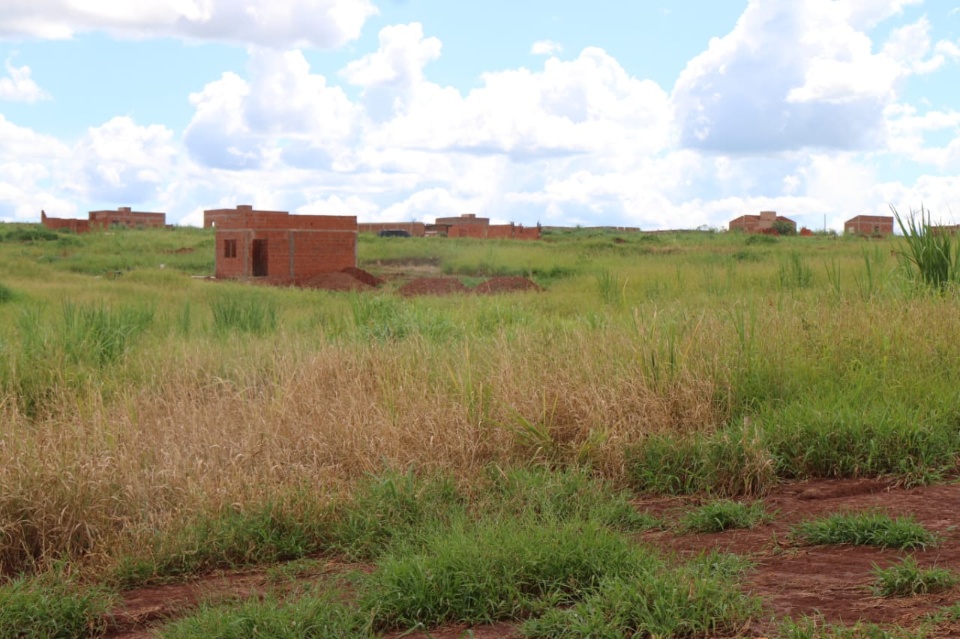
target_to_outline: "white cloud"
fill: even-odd
[[[846,150],[876,148],[885,136],[884,107],[896,98],[897,81],[912,73],[929,72],[941,64],[937,58],[925,58],[930,51],[929,24],[925,19],[894,31],[881,52],[874,52],[873,43],[866,31],[916,0],[752,0],[731,34],[711,41],[708,50],[691,60],[677,81],[673,96],[685,146],[720,152],[750,152],[779,151],[812,147]]]
[[[538,55],[549,56],[558,54],[562,52],[563,48],[561,44],[557,42],[549,40],[538,40],[532,45],[530,53],[533,55]]]
[[[108,200],[133,203],[154,199],[171,179],[177,179],[173,169],[179,152],[172,143],[173,132],[160,125],[140,126],[128,117],[116,117],[100,126],[89,129],[73,150],[80,168],[72,188],[84,197],[95,200]]]
[[[50,99],[50,95],[38,86],[31,76],[32,72],[29,66],[14,67],[9,57],[4,64],[7,72],[7,77],[0,77],[0,100],[14,101],[31,103]]]
[[[367,19],[378,12],[370,0],[146,0],[138,2],[78,2],[74,0],[5,0],[0,20],[0,37],[28,37],[46,39],[64,39],[86,31],[100,30],[128,37],[175,37],[189,39],[222,41],[282,48],[291,47],[335,48],[357,38]]]

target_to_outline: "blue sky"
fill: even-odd
[[[41,209],[54,216],[85,217],[88,210],[122,206],[165,211],[173,223],[198,224],[204,209],[245,204],[300,213],[356,214],[361,221],[422,220],[468,212],[524,224],[630,225],[647,229],[721,227],[736,216],[772,208],[806,226],[839,228],[848,217],[928,206],[937,218],[957,222],[960,185],[960,9],[945,0],[637,0],[633,3],[572,0],[460,3],[443,0],[144,0],[134,3],[57,0],[0,0],[0,221],[37,221]]]

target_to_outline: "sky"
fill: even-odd
[[[41,214],[85,218],[88,211],[128,206],[140,211],[165,211],[170,224],[201,225],[202,210],[246,205],[301,214],[356,215],[360,222],[425,220],[466,213],[527,225],[632,226],[646,230],[726,226],[733,217],[773,209],[807,227],[842,229],[843,221],[858,214],[886,215],[926,207],[937,221],[956,223],[960,214],[960,11],[955,0],[491,0],[482,3],[418,0],[0,0],[0,221],[37,222]]]

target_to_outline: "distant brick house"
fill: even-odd
[[[286,212],[254,210],[250,205],[241,205],[233,209],[220,209],[205,211],[205,219],[215,220],[216,277],[226,279],[256,278],[274,284],[300,284],[315,276],[356,266],[357,221],[355,216],[293,215]]]
[[[844,223],[844,233],[852,235],[875,236],[881,236],[892,235],[894,232],[894,218],[890,216],[857,215]]]
[[[500,239],[539,240],[541,236],[541,226],[527,227],[515,224],[499,225],[491,225],[489,218],[481,218],[473,214],[464,214],[457,217],[447,217],[437,218],[433,225],[427,225],[426,230],[427,235],[439,235],[453,238],[458,237],[465,237],[481,239]]]
[[[936,235],[943,234],[954,236],[960,233],[960,225],[934,225],[930,227],[930,232]]]
[[[101,229],[118,228],[166,228],[166,214],[161,212],[139,212],[133,211],[128,207],[120,207],[115,211],[111,210],[89,211],[87,220],[64,218],[50,218],[41,210],[41,222],[44,227],[55,230],[62,229],[68,229],[78,233],[84,233],[96,228]]]
[[[797,227],[796,222],[786,217],[777,215],[776,211],[763,211],[758,215],[744,215],[734,219],[729,222],[729,230],[751,233],[762,233],[769,234],[776,233],[775,228],[775,223],[789,224],[795,234]]]
[[[402,230],[407,232],[412,237],[425,237],[426,225],[422,222],[389,222],[385,223],[358,223],[358,233],[371,233],[375,234],[383,231]]]

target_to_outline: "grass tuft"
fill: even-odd
[[[160,639],[246,639],[250,637],[277,639],[356,639],[371,637],[363,630],[362,621],[357,614],[328,596],[306,595],[294,601],[284,601],[273,598],[246,601],[236,605],[207,605],[187,616],[163,627],[159,632]]]
[[[834,514],[822,519],[803,522],[793,527],[791,534],[802,543],[813,545],[834,544],[869,545],[902,550],[923,549],[937,544],[939,540],[937,536],[909,517],[892,519],[887,514],[875,513],[862,513]]]
[[[951,588],[958,583],[958,577],[954,572],[940,568],[921,568],[913,557],[906,557],[899,563],[888,568],[874,567],[873,572],[875,579],[873,589],[875,594],[886,597],[899,596],[907,596],[940,592]]]
[[[758,602],[744,595],[735,587],[744,565],[738,558],[713,554],[682,566],[651,565],[635,574],[605,579],[596,591],[587,594],[583,601],[568,609],[553,609],[521,626],[524,636],[534,639],[591,639],[597,637],[681,637],[734,635],[759,609]]]
[[[771,519],[762,502],[758,501],[749,504],[726,500],[722,500],[706,504],[687,514],[681,522],[681,527],[686,531],[698,533],[716,533],[731,529],[748,529]]]
[[[563,523],[551,525],[528,519],[508,519],[488,521],[435,534],[419,548],[399,548],[380,561],[363,594],[361,607],[369,610],[376,629],[383,630],[438,625],[449,622],[482,623],[521,618],[544,606],[569,604],[598,587],[603,579],[633,573],[638,564],[652,560],[639,553],[629,540],[601,526],[590,523]]]
[[[903,234],[905,247],[898,250],[898,254],[909,267],[919,281],[936,290],[943,290],[949,284],[954,284],[960,281],[960,249],[957,238],[951,232],[938,232],[932,223],[930,212],[922,208],[918,211],[911,211],[905,221],[895,209],[891,209]]]

